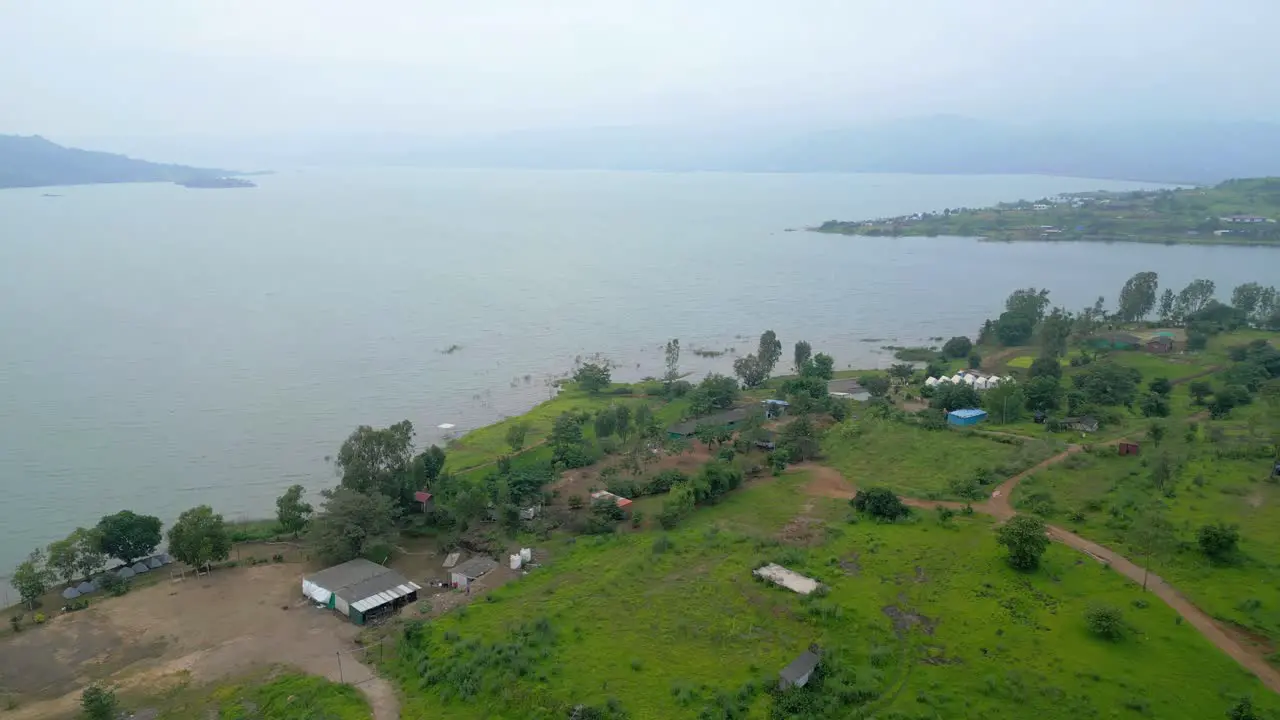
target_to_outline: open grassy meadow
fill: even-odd
[[[806,496],[804,473],[757,481],[712,507],[698,509],[679,530],[585,538],[552,547],[550,564],[472,605],[429,624],[407,623],[385,668],[404,691],[404,718],[561,718],[578,703],[595,707],[603,718],[773,718],[790,717],[965,718],[1218,717],[1242,694],[1253,694],[1261,704],[1274,704],[1254,679],[1132,583],[1067,548],[1053,546],[1039,571],[1025,575],[1008,569],[986,519],[960,516],[941,526],[931,513],[898,525],[846,521],[846,503]],[[821,683],[775,698],[776,673],[812,643],[825,651]],[[750,570],[770,560],[821,580],[829,590],[806,598],[753,579]],[[1125,628],[1122,639],[1111,641],[1090,635],[1083,616],[1087,606],[1101,602],[1122,609]]]
[[[1025,442],[959,430],[932,431],[906,423],[868,419],[860,419],[840,424],[828,432],[823,447],[825,455],[823,462],[838,469],[857,487],[884,485],[903,495],[920,498],[941,499],[957,499],[950,487],[951,479],[973,477],[986,470],[996,483],[1052,455],[1057,449],[1053,442],[1033,440]]]
[[[215,720],[371,720],[373,716],[367,700],[354,686],[331,682],[323,678],[282,669],[268,671],[259,676],[212,686],[193,686],[182,684],[155,695],[137,698],[125,697],[122,703],[128,707],[146,708],[159,714],[147,716],[160,720],[189,720],[196,718]]]

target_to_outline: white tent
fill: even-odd
[[[958,384],[964,381],[964,376],[962,373],[958,373],[950,378],[951,382]]]
[[[981,390],[986,390],[993,386],[991,378],[987,378],[979,378],[975,385],[976,389]]]
[[[970,385],[975,385],[977,380],[975,376],[971,375],[966,375],[962,378],[964,382]]]
[[[925,386],[932,387],[938,384],[939,380],[935,377],[928,377],[925,382]]]

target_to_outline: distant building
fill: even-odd
[[[1238,224],[1249,224],[1270,222],[1274,222],[1266,217],[1247,215],[1232,215],[1219,218],[1220,222]]]
[[[947,418],[948,423],[957,426],[968,426],[977,424],[985,419],[988,415],[986,411],[974,408],[952,410],[948,413]]]
[[[470,582],[474,581],[485,574],[497,568],[498,564],[494,559],[481,555],[471,558],[452,569],[450,577],[453,587],[461,589],[469,587]]]
[[[1165,335],[1158,335],[1147,340],[1144,346],[1148,352],[1159,353],[1168,353],[1174,350],[1175,343],[1172,337]]]
[[[802,687],[806,685],[821,661],[820,649],[815,645],[811,645],[811,647],[794,660],[779,673],[779,688],[785,690],[794,687]]]
[[[732,428],[744,420],[749,415],[747,408],[735,408],[721,412],[688,420],[669,427],[668,436],[674,439],[692,437],[699,426],[708,425],[716,427],[723,427]]]
[[[416,601],[420,586],[410,581],[398,572],[367,560],[358,558],[327,569],[304,578],[302,585],[303,594],[314,601],[340,613],[359,625],[389,614],[409,603]]]
[[[605,501],[611,501],[620,508],[624,508],[632,504],[632,500],[628,499],[606,491],[598,491],[590,493],[593,502],[604,500]]]
[[[1095,418],[1091,416],[1081,416],[1079,417],[1069,417],[1064,419],[1061,424],[1063,428],[1088,433],[1096,432],[1099,428],[1099,421]]]
[[[864,388],[853,378],[840,378],[828,381],[828,392],[830,396],[841,398],[852,399],[861,402],[865,402],[871,399],[870,393]]]

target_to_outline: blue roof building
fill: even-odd
[[[954,410],[948,413],[947,420],[949,424],[960,426],[976,425],[987,417],[987,412],[981,409],[969,408]]]

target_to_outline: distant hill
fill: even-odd
[[[29,187],[87,184],[141,182],[189,182],[210,179],[237,174],[231,171],[154,163],[109,153],[89,151],[64,147],[38,136],[22,136],[0,135],[0,188]]]

